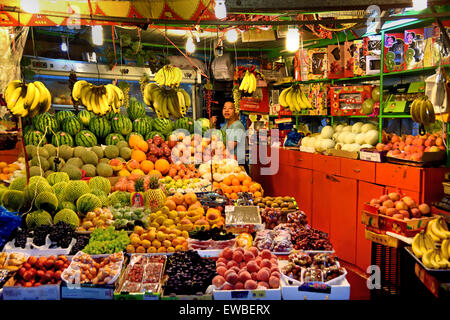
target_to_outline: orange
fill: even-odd
[[[0,163],[0,168],[5,168],[7,165],[7,163],[3,161],[1,162]]]
[[[255,198],[262,197],[262,193],[258,191],[254,192],[254,194]]]
[[[131,156],[132,159],[138,161],[140,163],[145,160],[146,160],[146,155],[143,151],[139,150],[133,150]]]
[[[248,186],[242,186],[241,189],[242,192],[249,192],[249,190]]]
[[[136,149],[143,151],[144,153],[148,151],[148,146],[147,142],[143,140],[140,140],[136,143],[135,148]]]
[[[223,180],[223,183],[228,186],[229,186],[232,184],[232,180],[229,175],[227,178],[226,176]]]
[[[129,140],[129,144],[131,148],[133,148],[137,145],[139,141],[143,141],[143,139],[139,136],[134,134],[130,136]]]
[[[140,246],[136,248],[136,253],[145,253],[146,251],[146,249],[142,246]]]
[[[237,177],[233,174],[231,174],[228,176],[231,180],[231,181]]]
[[[248,187],[250,186],[251,182],[250,180],[246,179],[243,181],[242,180],[242,185]]]
[[[156,253],[157,251],[158,250],[154,247],[152,246],[147,249],[147,253]]]
[[[253,193],[254,192],[258,191],[259,189],[258,184],[256,183],[254,183],[250,185],[249,190],[249,191]]]
[[[171,246],[172,247],[168,247],[167,250],[167,252],[171,253],[175,252],[175,248]]]
[[[226,186],[221,190],[225,193],[231,193],[232,191],[232,187],[230,186]]]
[[[167,252],[166,247],[159,247],[157,251],[159,253],[163,253]]]
[[[233,178],[232,181],[232,185],[235,186],[239,186],[240,184],[240,183],[239,179],[235,178]]]
[[[160,178],[162,178],[162,175],[160,171],[156,170],[151,170],[148,174],[149,176],[156,175]]]
[[[237,177],[240,182],[243,182],[245,179],[246,181],[247,175],[241,172],[242,173],[239,173]]]
[[[241,187],[239,186],[235,186],[231,187],[233,192],[236,193],[242,192],[241,191]]]
[[[230,198],[234,200],[238,199],[238,198],[237,194],[233,192],[232,194],[231,192]]]
[[[152,246],[156,248],[157,248],[161,247],[161,243],[160,241],[155,239],[155,240],[152,241]]]
[[[154,170],[154,165],[152,161],[148,160],[145,160],[140,163],[140,167],[146,174],[150,172],[152,170]]]
[[[4,174],[8,174],[10,172],[10,168],[8,167],[4,167],[2,170],[2,171]]]
[[[169,171],[170,167],[170,165],[168,161],[164,159],[158,159],[155,163],[155,169],[159,171],[163,174],[165,174]]]
[[[213,184],[213,188],[215,189],[220,188],[220,184],[218,182],[214,181]]]
[[[247,176],[244,181],[248,181],[249,184],[250,182],[251,184],[252,180],[250,176]]]

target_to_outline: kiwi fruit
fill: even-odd
[[[272,203],[271,207],[274,208],[278,208],[279,207],[278,203],[274,203],[276,202]]]
[[[272,201],[266,201],[265,204],[269,207],[273,206],[272,205]]]
[[[292,198],[288,196],[284,196],[286,197],[283,197],[283,201],[287,202],[291,202],[292,200]]]

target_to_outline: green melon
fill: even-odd
[[[79,112],[77,116],[80,121],[83,125],[85,127],[89,127],[89,124],[92,117],[94,116],[93,113],[87,110],[83,110]]]
[[[67,110],[63,110],[56,113],[56,118],[59,123],[62,123],[64,119],[75,116],[75,114],[71,111]]]
[[[129,106],[127,109],[127,113],[130,119],[133,121],[136,119],[141,118],[145,116],[145,106],[137,101],[137,99],[133,97],[133,98],[130,99]]]
[[[183,129],[187,130],[192,134],[194,131],[194,123],[193,119],[188,117],[184,117],[184,118],[177,119],[175,123],[175,128],[178,129]]]
[[[61,124],[62,129],[63,131],[68,133],[73,136],[75,135],[83,129],[83,126],[79,119],[75,116],[71,117],[68,117],[63,120]]]
[[[153,131],[157,131],[163,133],[165,136],[170,134],[173,129],[173,122],[167,119],[154,119],[153,124]]]
[[[125,138],[119,133],[111,133],[106,137],[105,142],[106,145],[115,145],[119,142],[121,141],[125,141]]]
[[[74,143],[73,139],[71,135],[63,131],[61,131],[57,133],[58,134],[52,136],[52,144],[56,146],[67,145],[71,147],[73,147]]]
[[[124,136],[125,136],[131,132],[133,128],[132,122],[127,116],[120,114],[115,115],[111,120],[111,125],[113,132],[118,133]]]
[[[47,140],[43,134],[43,133],[37,130],[33,130],[35,131],[29,131],[24,137],[24,141],[26,145],[31,145],[38,146],[41,140],[42,139],[43,139],[40,145],[43,146],[47,143]]]
[[[97,145],[97,139],[94,133],[90,131],[86,130],[81,130],[75,137],[75,143],[77,146],[92,147]]]
[[[93,118],[92,118],[89,124],[89,130],[95,134],[97,138],[104,138],[110,134],[111,132],[111,125],[109,121],[108,121],[106,117],[101,117],[97,116]]]
[[[133,131],[139,133],[144,136],[149,132],[150,132],[150,126],[147,120],[144,119],[146,118],[138,118],[133,121]]]

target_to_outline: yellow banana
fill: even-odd
[[[256,78],[254,74],[252,73],[250,73],[250,83],[248,91],[248,93],[253,93],[256,89]]]
[[[41,93],[38,87],[36,86],[35,85],[36,90],[35,91],[34,97],[29,109],[29,111],[34,113],[35,109],[36,111],[36,115],[38,111],[39,113],[39,109],[37,108],[39,104],[40,98]]]
[[[426,250],[430,250],[435,248],[436,246],[435,242],[434,241],[430,235],[427,233],[425,231],[423,235],[424,243]]]
[[[436,220],[431,220],[433,221],[429,221],[427,227],[426,231],[428,235],[432,238],[434,242],[440,242],[441,240],[441,238],[433,232],[433,228],[432,227]]]
[[[191,98],[189,94],[183,89],[180,89],[180,90],[184,96],[184,97],[186,108],[188,111],[191,106]]]
[[[22,93],[22,86],[19,86],[13,91],[9,98],[6,102],[7,102],[7,106],[9,110],[13,109]]]
[[[430,124],[435,122],[435,113],[433,105],[429,99],[426,99],[425,102],[425,107],[427,110],[428,116],[428,120]]]
[[[412,247],[412,250],[416,257],[421,258],[423,255],[422,249],[420,245],[420,240],[422,239],[422,235],[421,233],[417,233],[413,239],[411,247]]]
[[[446,239],[442,242],[441,247],[441,257],[447,260],[450,258],[449,252],[449,248],[450,240],[448,239]]]
[[[440,222],[441,217],[435,219],[433,224],[432,224],[431,228],[434,234],[443,240],[444,239],[448,238],[450,234],[448,231],[444,230]]]
[[[425,267],[429,268],[430,269],[434,269],[434,265],[432,264],[431,259],[434,252],[434,250],[428,250],[422,257],[422,261]]]
[[[294,89],[293,89],[289,91],[286,96],[286,101],[291,111],[295,111],[294,109],[295,107],[293,105],[293,99]]]
[[[418,122],[419,122],[417,118],[415,116],[415,109],[417,105],[418,99],[415,99],[411,105],[410,108],[410,114],[413,121]]]
[[[24,98],[24,108],[28,109],[30,108],[32,103],[33,103],[34,97],[37,90],[34,84],[32,82],[26,85],[26,94]]]
[[[93,94],[93,92],[92,88],[89,88],[86,93],[84,97],[85,101],[83,103],[87,109],[87,110],[92,111],[93,111],[93,106],[91,104],[91,98]],[[83,97],[82,98],[83,100]]]
[[[436,266],[437,264],[439,269],[446,269],[448,265],[448,260],[441,257],[441,251],[437,249],[435,250],[434,259],[434,263]]]
[[[13,80],[8,84],[6,89],[4,93],[4,97],[5,101],[8,101],[10,96],[15,90],[17,88],[21,85],[22,85],[22,82],[19,80]]]
[[[290,88],[287,88],[283,90],[282,91],[279,96],[279,104],[283,107],[284,107],[288,106],[286,100],[286,96],[289,91],[293,87],[288,87]]]
[[[75,101],[78,101],[80,99],[81,89],[85,86],[89,84],[87,81],[83,80],[78,80],[74,85],[72,91],[72,97],[73,97]]]
[[[14,105],[10,110],[14,115],[19,116],[23,113],[24,109],[24,98],[22,94],[17,100]]]

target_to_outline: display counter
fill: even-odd
[[[253,179],[261,183],[266,193],[275,196],[292,195],[297,201],[299,208],[305,212],[309,221],[313,227],[328,233],[338,256],[343,260],[365,271],[371,263],[371,242],[365,238],[365,229],[361,221],[361,214],[363,203],[372,198],[390,192],[400,190],[417,201],[429,203],[440,200],[443,196],[442,182],[444,178],[444,174],[450,170],[446,167],[424,168],[386,163],[379,163],[303,152],[291,149],[279,148],[279,164],[278,173],[271,175],[261,175],[260,168],[271,166],[259,163],[251,165],[251,174]]]

